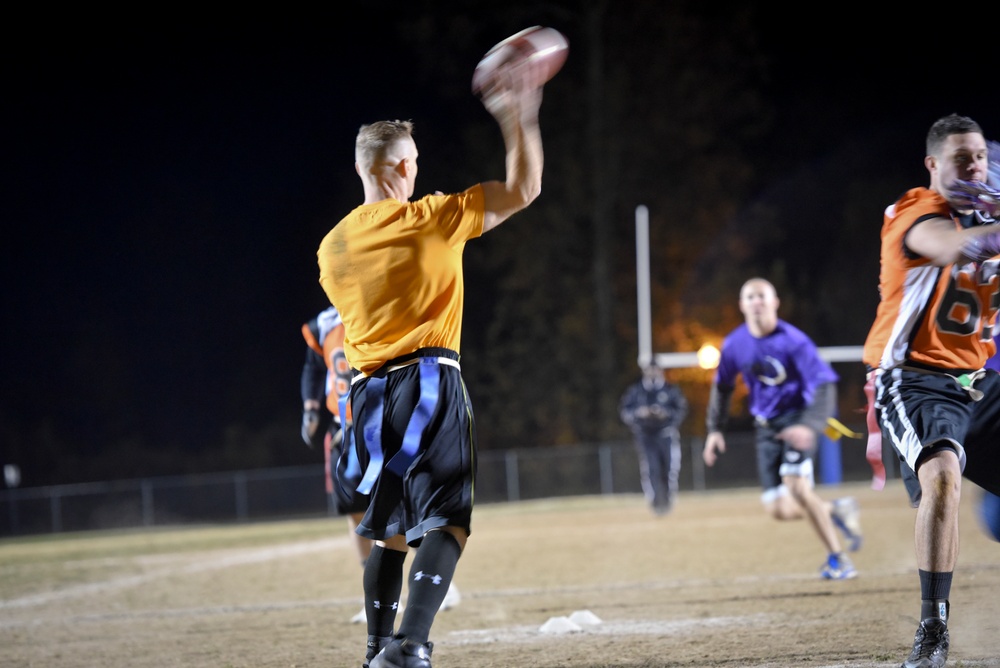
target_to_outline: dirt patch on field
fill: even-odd
[[[638,496],[593,497],[483,506],[476,511],[473,535],[457,572],[460,606],[439,614],[432,632],[435,667],[586,668],[686,666],[851,667],[897,667],[908,652],[919,613],[919,591],[912,541],[913,514],[900,486],[876,493],[863,484],[822,488],[824,498],[851,493],[861,501],[866,540],[854,559],[861,575],[855,580],[829,583],[817,577],[824,554],[805,522],[778,523],[763,516],[755,489],[682,494],[673,515],[653,517]],[[200,548],[186,537],[174,545],[163,531],[42,541],[0,542],[0,665],[11,667],[309,667],[358,668],[367,630],[349,619],[362,608],[361,571],[347,541],[345,521],[335,518],[273,525],[268,535],[247,541],[238,528],[220,529],[222,543]],[[952,666],[1000,666],[1000,546],[981,534],[974,513],[975,489],[969,484],[963,504],[962,549],[952,593]]]

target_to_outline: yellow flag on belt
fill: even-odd
[[[829,417],[827,420],[827,426],[824,431],[825,435],[832,440],[837,441],[843,436],[851,438],[860,439],[863,435],[852,430],[835,418]]]

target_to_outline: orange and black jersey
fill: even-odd
[[[326,407],[339,424],[339,400],[350,392],[351,370],[344,353],[344,327],[336,307],[330,306],[310,321],[302,325],[302,333],[309,350],[316,355],[311,358],[307,355],[302,377],[302,400],[310,399],[325,400]],[[350,420],[349,404],[347,419]],[[323,362],[320,368],[318,359]]]
[[[984,262],[958,262],[942,267],[933,265],[928,259],[911,253],[905,245],[906,235],[915,224],[933,218],[951,218],[959,228],[982,223],[975,215],[959,216],[941,195],[926,188],[913,188],[885,211],[882,230],[881,267],[879,286],[881,301],[864,347],[863,360],[870,369],[889,369],[905,363],[914,363],[940,369],[971,370],[980,368],[996,351],[993,335],[1000,299],[1000,254]]]

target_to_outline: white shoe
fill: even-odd
[[[450,586],[445,598],[440,606],[439,611],[445,611],[458,606],[461,601],[461,595],[457,587],[452,583]]]
[[[353,616],[350,621],[352,624],[367,623],[367,617],[365,608],[362,608],[360,612]]]
[[[849,558],[845,554],[830,554],[826,563],[820,568],[820,574],[823,579],[832,580],[843,580],[857,578],[857,572]]]

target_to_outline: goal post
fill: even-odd
[[[700,366],[697,352],[654,352],[652,346],[652,318],[649,231],[649,211],[645,205],[638,205],[635,214],[637,307],[638,321],[638,366],[643,367],[652,361],[662,368],[695,368]],[[818,347],[821,357],[828,362],[858,362],[862,360],[863,346],[844,346]]]

